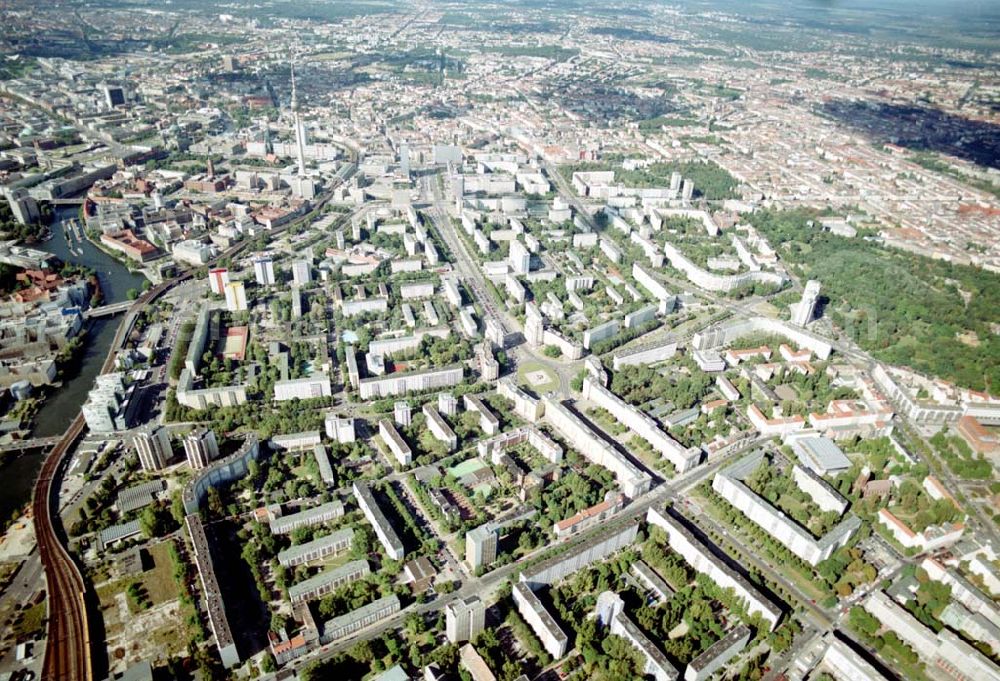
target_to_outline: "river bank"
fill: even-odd
[[[90,320],[86,325],[87,335],[85,345],[75,359],[77,366],[70,369],[60,388],[50,391],[36,414],[31,432],[31,437],[50,437],[63,433],[79,411],[111,347],[121,316]],[[33,247],[56,255],[65,262],[82,265],[94,271],[105,303],[126,301],[128,289],[141,289],[145,278],[140,274],[131,272],[122,264],[98,248],[84,236],[81,241],[74,238],[71,245],[64,236],[64,224],[80,217],[75,206],[56,209],[56,220],[51,226],[54,236],[49,240],[37,243]],[[16,457],[0,465],[0,477],[5,483],[0,491],[0,519],[5,520],[24,506],[30,498],[32,487],[46,452],[36,451]]]

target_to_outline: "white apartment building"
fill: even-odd
[[[405,556],[405,551],[402,542],[384,515],[367,484],[360,481],[355,481],[352,486],[352,490],[359,507],[372,527],[375,533],[387,554],[393,560],[402,560]]]
[[[225,293],[226,307],[229,312],[247,311],[248,305],[244,283],[241,281],[231,281],[225,288]]]
[[[861,519],[853,515],[848,515],[824,536],[817,539],[780,511],[749,489],[742,481],[754,472],[764,458],[764,452],[760,451],[748,455],[717,473],[712,483],[712,488],[732,505],[802,560],[813,566],[827,559],[837,550],[847,544],[861,524]],[[846,500],[815,477],[811,477],[805,470],[796,466],[798,473],[793,473],[793,479],[802,491],[811,496],[822,510],[837,508],[842,513],[847,505]]]
[[[443,418],[438,410],[432,405],[428,403],[423,406],[422,410],[425,417],[428,429],[436,439],[444,443],[447,447],[449,452],[453,451],[457,448],[458,440],[457,435]]]
[[[419,391],[446,388],[461,383],[463,379],[463,367],[459,365],[454,365],[449,367],[410,372],[403,372],[380,377],[361,379],[359,383],[359,394],[363,400],[377,399]]]
[[[700,458],[700,451],[697,447],[685,448],[660,428],[654,419],[628,404],[608,389],[588,375],[583,382],[583,397],[608,411],[614,418],[648,443],[677,469],[677,473],[684,473],[696,466]]]
[[[328,438],[336,442],[343,444],[354,442],[356,437],[354,419],[349,417],[341,417],[332,412],[327,414],[324,419],[324,429]]]
[[[187,460],[191,468],[197,470],[203,469],[219,457],[219,450],[214,431],[208,429],[198,430],[187,435],[184,440],[184,447]]]
[[[543,400],[545,419],[590,462],[606,468],[615,474],[621,491],[630,498],[634,499],[650,489],[653,480],[648,474],[608,444],[578,417],[556,400],[546,397]]]
[[[308,377],[296,379],[290,379],[276,382],[274,386],[274,401],[285,401],[293,399],[304,400],[331,396],[332,392],[330,380],[326,374],[317,373]]]
[[[160,426],[150,429],[145,429],[135,432],[132,438],[132,444],[137,453],[141,467],[144,471],[153,472],[161,470],[173,456],[169,433],[165,427]]]
[[[516,582],[512,588],[512,595],[519,612],[542,642],[544,648],[553,658],[558,660],[565,654],[568,647],[568,637],[531,589],[524,582]]]
[[[474,596],[468,598],[455,600],[447,605],[445,609],[446,623],[446,636],[451,643],[459,643],[473,640],[484,630],[485,620],[485,606],[481,599]]]
[[[759,613],[763,619],[769,623],[772,631],[776,628],[783,615],[782,608],[763,594],[743,575],[738,572],[703,543],[683,524],[671,515],[670,511],[650,508],[646,517],[648,523],[658,526],[667,533],[670,547],[677,552],[698,571],[705,574],[722,588],[733,589],[737,597],[745,601],[750,614]]]
[[[256,258],[253,263],[254,267],[255,277],[257,283],[263,286],[272,286],[275,282],[275,277],[273,263],[272,259],[268,257]]]
[[[381,419],[379,422],[379,435],[400,466],[405,468],[411,464],[413,457],[412,450],[388,419]]]

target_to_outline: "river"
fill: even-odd
[[[73,420],[84,402],[107,355],[123,314],[114,317],[91,320],[86,326],[88,335],[79,370],[63,383],[62,387],[51,392],[41,407],[35,419],[32,437],[46,437],[61,434]],[[63,233],[62,222],[78,216],[77,207],[62,207],[56,210],[57,221],[52,225],[53,238],[35,247],[53,254],[68,262],[79,263],[97,272],[105,303],[125,301],[128,289],[141,287],[144,280],[142,275],[133,273],[117,261],[86,240],[82,243],[82,256],[71,254]],[[46,452],[37,451],[19,457],[0,467],[0,478],[4,483],[0,490],[0,518],[7,518],[29,500],[33,484]],[[81,247],[74,239],[74,249],[80,253]]]

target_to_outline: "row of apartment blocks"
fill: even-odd
[[[692,337],[692,348],[702,351],[712,350],[729,345],[739,338],[754,334],[770,334],[782,336],[797,347],[809,349],[819,360],[826,360],[832,352],[833,348],[829,342],[819,336],[776,319],[764,317],[752,317],[720,323],[698,332]]]
[[[628,404],[608,389],[601,385],[588,375],[583,382],[583,397],[609,412],[615,419],[651,445],[659,454],[673,465],[679,474],[685,473],[695,467],[700,460],[701,452],[697,447],[685,448],[659,427],[655,420]]]
[[[526,443],[536,450],[541,456],[551,463],[557,463],[561,461],[564,453],[562,447],[548,437],[537,428],[529,425],[520,427],[513,430],[498,434],[488,439],[481,440],[476,444],[479,457],[490,460],[496,466],[499,462],[499,457],[508,449]]]
[[[943,425],[956,423],[964,416],[969,416],[987,425],[1000,425],[1000,401],[979,394],[963,400],[937,401],[918,399],[917,392],[901,385],[902,381],[895,378],[887,367],[881,364],[876,364],[870,373],[877,385],[894,404],[903,415],[920,425]]]
[[[648,523],[665,530],[670,548],[678,553],[697,571],[704,574],[721,587],[725,589],[732,589],[737,597],[744,601],[750,614],[758,614],[769,624],[772,631],[776,628],[783,615],[782,606],[761,592],[747,577],[732,566],[727,558],[717,554],[714,548],[701,541],[688,526],[688,522],[671,508],[661,509],[650,508],[646,517]]]
[[[633,542],[636,538],[640,521],[636,519],[625,524],[608,528],[562,554],[557,555],[522,573],[511,591],[518,610],[535,632],[546,650],[557,659],[563,656],[568,648],[569,638],[533,591],[565,578],[597,561],[602,560]],[[745,578],[719,559],[693,536],[688,529],[666,513],[651,509],[647,515],[647,521],[666,530],[672,547],[694,566],[725,588],[731,588],[746,602],[751,613],[758,612],[774,629],[783,614],[781,608],[761,593]],[[661,681],[673,681],[681,676],[657,646],[646,637],[621,611],[622,601],[615,593],[607,592],[598,599],[598,617],[602,624],[611,626],[611,631],[629,641],[645,660],[644,672]],[[689,664],[684,675],[685,681],[705,681],[747,646],[751,633],[749,627],[740,624]],[[661,588],[665,598],[670,587]]]
[[[712,483],[713,489],[724,499],[802,560],[814,566],[830,557],[834,552],[848,543],[861,524],[860,518],[851,514],[845,517],[823,537],[816,539],[808,532],[746,486],[743,481],[755,471],[764,459],[764,451],[759,451],[747,455],[716,474]],[[793,479],[801,490],[811,497],[821,510],[843,513],[847,506],[847,501],[821,479],[800,466],[793,464]]]
[[[598,596],[595,614],[599,624],[610,629],[611,633],[622,637],[634,647],[644,661],[644,673],[658,681],[674,681],[680,678],[680,673],[655,643],[651,641],[625,613],[623,599],[615,592],[605,591]],[[751,639],[751,629],[743,624],[739,624],[690,662],[685,669],[683,677],[686,681],[705,681],[742,651]]]
[[[664,253],[674,268],[683,272],[689,281],[706,290],[718,292],[728,292],[749,284],[763,284],[778,287],[783,286],[788,280],[785,275],[777,272],[753,271],[727,275],[710,272],[701,268],[694,263],[670,243],[666,243],[663,248]]]
[[[647,492],[652,484],[651,476],[603,439],[579,417],[558,401],[545,396],[542,401],[546,420],[550,425],[589,461],[611,471],[616,477],[620,489],[627,496],[633,499]]]
[[[893,632],[939,675],[959,681],[1000,681],[1000,669],[978,650],[964,641],[946,627],[936,634],[882,591],[874,591],[864,602],[863,607],[885,627]]]
[[[624,614],[624,600],[614,591],[605,591],[598,595],[595,613],[599,625],[610,630],[612,634],[622,637],[637,651],[644,661],[643,671],[645,675],[651,676],[657,681],[677,681],[680,672],[670,663],[665,654]]]
[[[227,669],[236,666],[242,661],[231,631],[209,544],[199,512],[200,505],[204,501],[209,488],[229,483],[247,475],[250,461],[255,461],[259,454],[259,439],[252,432],[237,451],[203,469],[197,477],[184,488],[182,500],[186,516],[185,523],[193,548],[195,562],[205,596],[210,626],[215,637],[221,661]]]

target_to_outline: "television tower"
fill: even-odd
[[[294,70],[294,63],[291,64],[291,107],[293,114],[293,120],[295,131],[298,167],[299,176],[305,176],[306,172],[304,155],[305,139],[305,131],[299,114],[296,84]]]

